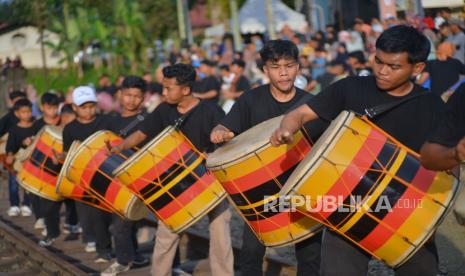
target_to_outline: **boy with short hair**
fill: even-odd
[[[24,98],[16,101],[13,107],[14,116],[18,119],[18,123],[10,128],[6,148],[7,155],[6,162],[10,167],[14,162],[16,153],[22,148],[25,148],[31,144],[33,136],[37,133],[37,129],[34,127],[32,113],[32,105],[30,101]],[[11,173],[9,173],[9,188],[10,208],[7,212],[9,216],[17,216],[20,214],[23,216],[30,216],[32,212],[29,206],[30,204],[30,200],[29,196],[25,191],[24,193],[22,206],[19,208],[19,194],[18,183],[15,176]]]
[[[111,117],[109,125],[109,130],[122,137],[126,137],[136,131],[144,120],[146,115],[141,113],[141,108],[144,98],[144,93],[147,86],[145,79],[135,76],[127,76],[122,83],[121,88],[121,93],[120,102],[122,110],[120,114],[117,114]],[[124,219],[113,213],[113,233],[115,245],[116,261],[101,273],[102,276],[109,275],[115,275],[129,270],[132,265],[142,266],[149,263],[149,260],[136,252],[137,248],[137,243],[135,221]]]
[[[85,86],[81,86],[74,89],[72,94],[73,104],[73,109],[76,114],[77,118],[63,128],[63,154],[64,156],[74,141],[83,141],[90,136],[99,130],[106,129],[107,123],[104,116],[97,116],[97,98],[95,92],[91,87]],[[110,253],[111,249],[111,240],[107,230],[102,225],[110,214],[88,205],[76,201],[76,207],[83,232],[83,239],[86,244],[86,252],[92,252],[97,251],[98,255],[95,262],[106,262],[110,261],[111,257]]]

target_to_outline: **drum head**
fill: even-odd
[[[334,146],[338,139],[343,133],[343,126],[347,124],[354,118],[355,114],[347,111],[342,111],[337,118],[332,121],[330,125],[314,145],[309,153],[300,163],[288,179],[286,183],[283,187],[280,192],[281,195],[289,195],[294,193],[294,190],[299,188],[306,175],[312,174],[322,161],[322,157],[325,157]]]
[[[62,133],[63,129],[57,126],[46,125],[42,130],[48,133],[55,139],[61,142],[62,142]],[[39,137],[39,133],[37,136]]]
[[[137,162],[141,157],[145,155],[148,150],[160,141],[162,140],[173,131],[174,131],[174,127],[170,126],[166,128],[159,134],[140,149],[113,171],[113,175],[116,177],[119,175],[135,162]]]
[[[70,156],[79,148],[80,144],[80,142],[76,140],[71,145],[69,149],[63,165],[61,170],[58,176],[56,184],[56,189],[57,193],[59,191],[59,187],[63,180],[62,179],[66,177],[67,168],[71,165],[71,160]]]
[[[139,220],[145,218],[148,214],[148,210],[145,205],[138,197],[134,196],[131,200],[130,206],[127,214],[127,218],[130,220],[135,220],[133,221]]]
[[[207,167],[211,168],[237,162],[259,150],[270,143],[269,141],[272,134],[279,126],[281,121],[284,116],[278,116],[261,123],[235,137],[224,145],[208,156],[206,163]]]

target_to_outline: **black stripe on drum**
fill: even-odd
[[[120,152],[120,156],[121,155],[123,156],[125,160],[130,158],[135,152],[133,149],[126,149],[128,150],[124,150]]]
[[[103,197],[105,197],[106,191],[108,190],[109,186],[112,181],[112,179],[107,176],[103,175],[101,171],[97,170],[94,174],[91,180],[90,186],[94,192]]]
[[[62,165],[60,164],[54,164],[51,158],[49,158],[43,153],[40,150],[36,149],[32,152],[30,159],[28,160],[36,167],[40,169],[44,168],[43,167],[47,168],[46,172],[51,175],[56,176],[58,175],[61,169]]]
[[[231,194],[230,196],[231,198],[237,206],[246,206],[264,200],[264,196],[269,196],[277,194],[281,189],[276,182],[274,178],[270,180],[265,182],[255,187],[241,193]],[[280,175],[276,177],[277,182],[284,186],[285,183],[297,166],[298,163]],[[255,207],[256,210],[261,211],[264,209],[263,205]]]
[[[383,146],[375,161],[372,164],[365,175],[361,178],[359,182],[351,192],[350,194],[351,196],[346,197],[343,202],[343,206],[348,207],[353,205],[354,198],[357,199],[363,198],[371,193],[374,189],[374,185],[378,185],[380,177],[385,176],[382,172],[382,166],[388,170],[397,156],[399,151],[396,151],[397,147],[395,146],[388,140]],[[345,220],[349,219],[357,212],[351,212],[345,211],[341,212],[336,210],[326,219],[334,226],[338,225]]]
[[[122,156],[116,155],[112,155],[107,158],[100,165],[91,178],[89,186],[98,194],[104,197],[108,189],[110,184],[113,180],[112,173],[115,169],[121,165],[125,160]]]
[[[201,163],[190,172],[183,178],[166,192],[161,195],[153,201],[149,203],[155,210],[159,210],[166,206],[166,205],[170,203],[176,198],[185,192],[189,192],[188,189],[192,186],[196,184],[203,175],[207,173],[207,170],[203,163]]]
[[[381,194],[370,207],[371,209],[370,214],[380,220],[383,220],[389,212],[385,207],[394,207],[398,201],[406,191],[408,187],[397,180],[393,178]],[[379,222],[365,213],[346,233],[349,236],[356,241],[361,241],[375,229]],[[421,167],[417,159],[408,154],[395,175],[410,184]],[[380,204],[381,197],[387,198],[387,201],[383,200]]]
[[[151,183],[147,183],[145,187],[138,192],[146,199],[150,198],[154,194],[160,190],[166,183],[168,183],[177,176],[184,171],[185,167],[193,163],[199,156],[194,152],[194,151],[190,150],[183,155],[182,159],[177,160],[175,164],[172,165],[164,172],[157,178],[154,179]],[[182,164],[183,160],[186,162],[184,166],[180,164]],[[159,183],[161,179],[162,183]]]

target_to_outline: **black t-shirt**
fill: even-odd
[[[26,147],[23,143],[24,140],[29,137],[35,136],[38,131],[40,130],[39,125],[35,124],[31,124],[33,125],[29,127],[21,127],[17,125],[15,125],[10,129],[8,138],[6,146],[6,152],[16,154],[20,149],[21,148],[26,148]]]
[[[192,111],[187,117],[180,128],[180,130],[193,144],[199,151],[206,152],[213,152],[214,146],[210,141],[210,132],[219,122],[224,116],[224,111],[219,106],[208,101],[201,101]],[[147,117],[142,124],[140,130],[149,137],[147,139],[152,139],[167,127],[174,124],[177,119],[185,114],[178,113],[177,106],[166,103],[162,103],[151,113]]]
[[[442,121],[435,130],[429,139],[428,138],[429,142],[437,143],[448,147],[452,147],[456,146],[459,141],[465,136],[465,86],[463,83],[454,93],[449,99],[447,103],[447,110],[445,115]]]
[[[9,110],[1,119],[0,117],[0,137],[9,132],[9,130],[19,122],[19,120],[15,115],[13,110]]]
[[[415,84],[413,91],[407,95],[402,97],[398,97],[392,96],[378,88],[374,77],[349,77],[341,80],[335,83],[308,101],[307,103],[313,111],[317,113],[319,117],[328,120],[333,120],[342,110],[350,110],[363,115],[365,109],[392,102],[398,101],[405,97],[417,94],[424,94],[374,118],[373,122],[406,146],[418,152],[420,148],[431,132],[441,119],[445,109],[445,105],[438,96],[428,92],[419,86]]]
[[[449,58],[444,61],[436,60],[428,61],[425,71],[429,73],[431,78],[431,86],[430,90],[434,93],[440,95],[447,90],[454,84],[459,80],[460,74],[465,74],[465,65],[458,60],[453,58]]]
[[[235,90],[239,92],[243,92],[250,89],[250,83],[248,79],[245,76],[241,75],[238,80],[236,84],[236,88]]]
[[[287,102],[279,102],[273,97],[270,91],[270,85],[268,84],[247,91],[240,96],[233,106],[230,111],[220,123],[237,135],[249,129],[258,124],[274,117],[282,115],[291,110],[298,107],[306,102],[308,99],[314,96],[296,87],[296,93],[294,97]],[[313,141],[323,132],[327,125],[327,123],[320,120],[315,121],[305,125],[310,134]]]
[[[73,120],[73,121],[66,125],[63,131],[63,148],[65,152],[68,151],[72,143],[76,140],[81,142],[96,132],[102,130],[109,129],[108,124],[109,126],[109,120],[108,116],[98,115],[92,122],[85,124],[80,123],[77,119]]]
[[[219,97],[219,93],[221,86],[220,82],[219,82],[215,76],[207,76],[199,81],[195,82],[193,89],[192,89],[194,93],[197,93],[202,94],[212,90],[216,90],[217,94],[214,98],[208,99],[210,101],[214,103],[218,103]]]
[[[109,130],[122,137],[126,137],[130,135],[136,131],[140,128],[147,115],[146,113],[141,113],[136,115],[125,117],[121,116],[121,114],[114,114],[108,117],[108,130]]]

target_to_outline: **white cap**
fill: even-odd
[[[88,102],[97,102],[97,98],[94,89],[88,86],[79,86],[73,90],[72,97],[74,105],[75,104],[78,106]]]

